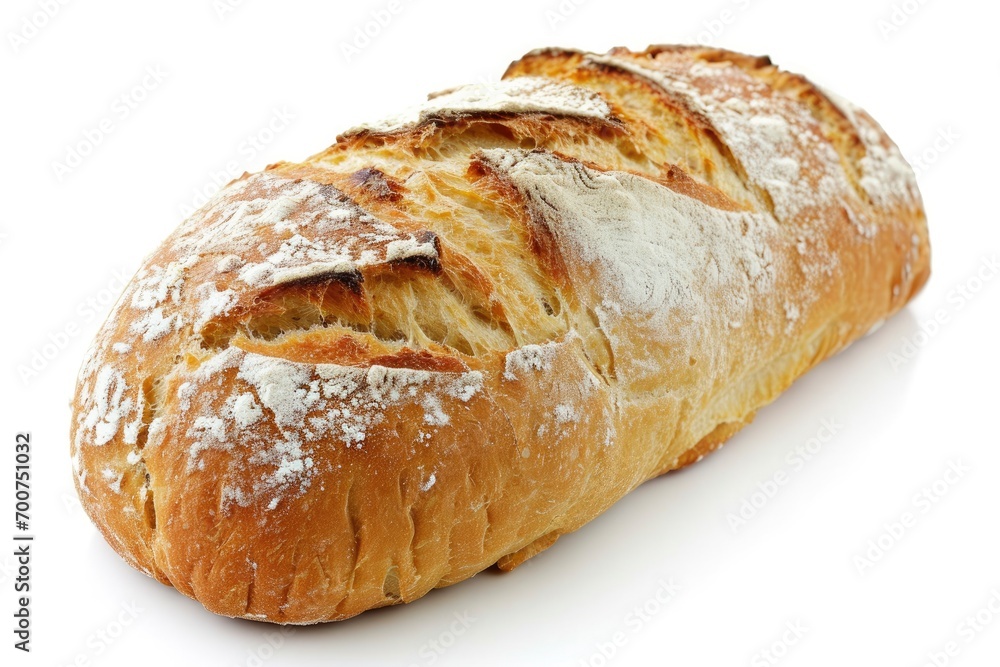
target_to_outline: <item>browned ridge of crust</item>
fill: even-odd
[[[797,378],[904,306],[929,278],[927,222],[912,173],[882,129],[864,111],[759,57],[702,47],[654,46],[640,53],[616,48],[604,56],[560,48],[535,51],[510,65],[501,84],[447,90],[401,121],[362,126],[340,135],[334,145],[301,163],[282,162],[236,180],[179,227],[145,263],[102,328],[79,374],[71,439],[77,488],[86,511],[115,550],[135,567],[225,615],[284,623],[310,623],[347,618],[370,608],[413,600],[495,564],[509,570],[594,518],[639,483],[690,463],[720,446]]]

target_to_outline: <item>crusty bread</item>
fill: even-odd
[[[690,463],[723,443],[805,371],[860,337],[907,302],[929,277],[929,248],[924,212],[912,173],[895,146],[865,112],[762,59],[714,49],[667,46],[597,55],[556,49],[536,51],[510,66],[502,83],[447,90],[400,117],[352,129],[327,150],[301,163],[280,163],[233,182],[186,222],[146,261],[101,330],[81,370],[74,407],[72,454],[81,503],[112,546],[132,565],[224,615],[287,623],[310,623],[350,617],[370,608],[409,601],[496,564],[509,570],[588,522],[643,481]]]

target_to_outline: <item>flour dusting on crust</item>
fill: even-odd
[[[505,370],[503,376],[505,380],[516,380],[518,376],[532,371],[537,372],[551,370],[552,363],[557,351],[557,343],[552,342],[539,345],[535,344],[526,345],[511,351],[505,356]]]
[[[595,291],[597,300],[592,309],[612,348],[620,378],[629,382],[658,377],[658,367],[644,360],[650,354],[664,355],[663,348],[680,358],[686,349],[699,345],[705,330],[725,328],[750,316],[770,293],[776,274],[772,252],[777,236],[777,224],[771,216],[719,210],[644,177],[626,172],[601,171],[542,151],[491,149],[481,152],[483,163],[522,192],[536,223],[552,236],[579,294]],[[510,379],[523,367],[545,367],[543,350],[529,350],[508,356],[505,378]]]
[[[206,220],[207,224],[186,223],[175,237],[174,250],[190,259],[205,255],[220,256],[214,267],[218,274],[235,274],[246,287],[267,287],[332,274],[356,274],[362,267],[416,257],[437,259],[436,246],[411,232],[406,232],[368,213],[334,187],[300,179],[288,179],[264,173],[255,175],[221,192],[191,221]]]
[[[180,429],[185,423],[184,437],[192,443],[187,452],[189,471],[203,470],[205,454],[214,451],[226,454],[230,473],[225,478],[235,479],[247,465],[258,471],[251,486],[228,485],[222,494],[222,506],[259,504],[274,511],[284,498],[293,498],[306,492],[316,471],[315,448],[337,445],[350,449],[363,449],[369,429],[382,423],[388,408],[413,401],[423,407],[423,426],[432,430],[450,424],[451,416],[444,412],[441,398],[448,395],[467,403],[483,389],[483,374],[478,371],[443,373],[375,365],[363,368],[326,364],[305,364],[230,348],[198,367],[181,386],[180,414],[166,418],[166,426]]]
[[[686,58],[649,60],[641,62],[632,58],[613,56],[588,56],[587,61],[594,64],[619,68],[648,80],[684,107],[699,115],[716,130],[754,184],[766,191],[773,203],[777,220],[790,223],[806,209],[822,207],[839,198],[849,197],[851,190],[835,150],[804,106],[780,95],[764,83],[727,64],[692,63]]]
[[[920,201],[920,196],[914,172],[897,147],[888,137],[869,114],[851,102],[828,90],[823,90],[826,96],[854,126],[865,148],[865,156],[860,160],[861,174],[860,184],[875,204],[886,208],[901,204],[912,205]]]
[[[545,152],[491,149],[482,152],[484,160],[498,170],[527,196],[537,214],[566,255],[597,271],[597,277],[591,280],[603,294],[605,305],[642,317],[696,309],[704,313],[719,306],[708,300],[709,292],[726,286],[724,303],[733,315],[746,308],[751,291],[767,291],[773,282],[774,272],[768,241],[775,229],[773,220],[764,215],[720,210],[638,175],[624,172],[602,172]]]
[[[378,122],[356,126],[344,134],[351,135],[366,131],[377,133],[391,133],[415,126],[435,117],[445,117],[476,113],[545,113],[558,115],[605,119],[610,118],[611,110],[607,102],[599,95],[582,87],[538,77],[521,77],[496,82],[467,85],[434,96],[426,102]]]

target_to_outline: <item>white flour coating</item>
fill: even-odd
[[[529,344],[511,351],[505,357],[505,371],[502,378],[511,381],[518,379],[518,374],[526,374],[530,371],[549,371],[556,353],[557,343],[551,342],[543,344]]]
[[[203,463],[198,460],[201,452],[212,447],[221,445],[224,447],[228,447],[226,423],[222,418],[211,416],[202,416],[195,419],[193,424],[187,431],[186,436],[195,440],[188,449],[188,470],[194,467],[203,468]]]
[[[196,295],[198,306],[198,318],[195,323],[194,332],[201,332],[205,325],[213,319],[227,314],[236,303],[237,299],[236,291],[229,289],[219,291],[214,283],[205,283],[196,289]]]
[[[783,308],[786,318],[785,334],[791,333],[794,329],[801,316],[801,310],[798,304],[792,301],[787,301],[783,304]]]
[[[217,262],[216,269],[218,273],[227,273],[235,271],[242,267],[245,262],[239,257],[235,255],[228,255]]]
[[[482,388],[483,382],[483,374],[479,371],[470,371],[460,375],[455,381],[446,386],[445,391],[451,397],[456,398],[464,402],[471,400]]]
[[[860,184],[876,205],[887,207],[900,204],[913,204],[919,200],[919,192],[914,172],[902,155],[896,145],[889,140],[869,114],[849,101],[830,91],[822,90],[827,98],[843,113],[856,129],[865,149],[865,156],[860,160],[861,174]]]
[[[241,507],[248,507],[251,503],[251,499],[245,495],[241,488],[228,485],[224,485],[221,490],[220,503],[223,509],[227,509],[230,505],[234,503]],[[270,509],[270,501],[268,506]]]
[[[184,273],[194,262],[196,258],[190,258],[183,261],[174,261],[163,267],[156,265],[143,270],[137,275],[129,303],[134,310],[140,311],[142,315],[131,324],[130,333],[140,336],[144,342],[152,342],[175,330],[179,330],[184,323],[179,313],[165,314],[164,306],[169,303],[178,303],[184,280]]]
[[[273,467],[271,474],[260,478],[254,485],[253,491],[255,496],[271,494],[267,507],[271,511],[278,506],[284,490],[297,484],[300,494],[308,488],[314,466],[313,459],[303,450],[301,441],[294,436],[285,440],[275,443],[272,447],[255,451],[250,458],[251,463],[266,464]]]
[[[594,391],[602,387],[603,382],[595,373],[593,367],[580,358],[587,356],[583,349],[583,341],[576,329],[570,329],[563,338],[542,344],[529,344],[507,352],[505,359],[505,369],[502,375],[503,381],[527,381],[537,383],[543,394],[557,404],[551,409],[540,410],[537,414],[536,437],[554,443],[571,434],[568,424],[583,423],[593,426],[597,423],[604,424],[604,445],[613,444],[614,432],[613,407],[603,403],[599,412],[583,406]],[[557,372],[553,372],[558,354],[562,361]]]
[[[180,290],[184,282],[184,272],[190,263],[175,261],[164,267],[157,265],[142,269],[136,277],[130,302],[133,309],[140,310],[151,310],[157,306],[168,301],[178,301],[180,294]]]
[[[844,209],[850,222],[860,236],[868,239],[873,238],[878,231],[878,226],[864,213],[860,211],[856,211],[852,206],[845,206]]]
[[[412,257],[421,257],[438,258],[437,250],[432,242],[425,242],[421,243],[412,238],[406,238],[389,242],[386,247],[386,261],[392,261],[404,259]]]
[[[79,457],[81,447],[86,440],[95,446],[104,446],[120,433],[125,444],[136,444],[142,423],[142,416],[145,405],[141,391],[129,387],[122,372],[112,364],[100,363],[104,357],[95,341],[88,353],[80,378],[80,401],[86,408],[76,416],[77,427],[73,445],[74,456]]]
[[[247,392],[228,398],[226,405],[226,409],[230,411],[238,428],[243,429],[250,427],[263,417],[263,409],[256,401],[252,393]]]
[[[152,451],[162,444],[166,434],[166,422],[164,418],[160,417],[155,417],[149,425],[146,443],[143,451]]]
[[[268,256],[263,262],[246,264],[239,272],[239,279],[248,284],[258,286],[276,285],[312,276],[321,273],[348,273],[355,272],[357,268],[350,255],[335,246],[331,248],[324,239],[311,240],[296,234],[283,242],[276,252]]]
[[[238,378],[252,386],[263,407],[268,409],[278,427],[297,428],[303,424],[305,415],[311,406],[320,399],[319,382],[310,383],[311,373],[308,365],[290,363],[284,360],[255,354],[246,354],[239,368]]]
[[[596,291],[595,316],[614,353],[617,377],[630,382],[656,377],[657,369],[644,361],[648,353],[635,346],[669,346],[674,355],[699,344],[704,327],[723,327],[729,322],[740,322],[771,293],[775,275],[771,247],[778,225],[771,216],[719,210],[639,175],[622,172],[601,172],[545,152],[493,149],[482,151],[482,160],[524,194],[533,213],[534,222],[547,228],[569,270],[569,276],[583,295],[588,290]],[[519,366],[544,367],[545,359],[532,356],[533,350],[509,355],[504,377],[516,376]]]
[[[351,135],[364,131],[379,133],[389,133],[411,128],[434,117],[453,116],[475,113],[544,113],[556,115],[608,119],[611,114],[610,106],[600,95],[585,88],[544,78],[526,76],[495,82],[466,85],[437,95],[422,104],[385,119],[369,124],[363,124],[350,129],[344,134]]]
[[[429,476],[427,480],[420,486],[421,491],[426,492],[434,486],[436,482],[436,474],[432,472]]]
[[[483,150],[484,159],[507,177],[529,199],[567,258],[575,258],[597,272],[589,282],[602,292],[606,310],[640,317],[694,309],[700,315],[721,308],[706,293],[721,285],[730,288],[717,293],[729,295],[721,309],[744,311],[751,291],[769,290],[775,276],[768,239],[775,229],[771,218],[750,213],[721,211],[643,177],[624,172],[601,172],[547,153],[500,149]],[[522,353],[508,360],[508,364],[539,363]]]
[[[73,470],[76,475],[77,480],[81,490],[89,495],[91,492],[86,483],[87,474],[87,470],[83,468],[82,459],[82,450],[77,446],[77,450],[72,460]]]
[[[185,433],[191,444],[187,453],[189,470],[203,468],[203,454],[210,450],[229,452],[231,469],[250,464],[263,467],[267,472],[256,477],[251,489],[228,484],[223,492],[223,508],[233,503],[244,506],[258,501],[269,509],[276,509],[285,497],[306,492],[316,471],[315,450],[334,440],[349,448],[362,449],[370,429],[384,421],[386,410],[403,402],[416,402],[424,408],[424,424],[433,428],[449,424],[452,418],[443,411],[442,397],[449,396],[467,403],[483,389],[482,372],[444,373],[378,366],[363,368],[294,362],[230,348],[200,365],[178,389],[181,411],[176,422],[190,424]],[[236,369],[236,379],[223,401],[213,388],[220,372]],[[275,425],[281,437],[261,436],[271,430],[261,422]],[[223,403],[221,411],[206,407]]]
[[[102,476],[110,489],[115,493],[120,493],[121,489],[121,483],[125,473],[116,473],[112,468],[105,468],[102,472]]]
[[[125,396],[127,388],[124,376],[110,365],[104,365],[98,373],[93,390],[94,404],[84,420],[83,426],[85,430],[94,429],[93,444],[100,446],[106,444],[117,434],[120,424],[131,411],[134,399]]]
[[[753,183],[767,192],[773,202],[777,220],[790,221],[803,210],[813,206],[820,206],[850,193],[850,188],[840,164],[839,156],[822,134],[816,122],[802,105],[771,91],[769,87],[730,67],[704,64],[668,64],[666,70],[645,67],[631,59],[612,56],[587,56],[590,62],[619,68],[648,80],[688,108],[704,117],[715,129],[741,165]],[[721,77],[722,73],[740,76],[738,84]],[[805,162],[817,176],[807,176]]]
[[[560,426],[570,422],[575,422],[579,420],[580,416],[574,407],[569,404],[560,404],[555,407],[553,412],[556,425]]]
[[[190,407],[191,398],[196,395],[196,386],[190,382],[184,382],[177,388],[177,395],[181,409],[187,411]]]
[[[165,315],[162,308],[154,308],[134,322],[130,327],[130,333],[141,335],[143,342],[152,342],[173,331],[181,328],[183,321],[179,314]]]
[[[438,257],[433,243],[418,241],[416,237],[372,216],[335,188],[304,180],[293,180],[262,172],[222,191],[201,211],[182,225],[173,242],[173,250],[193,262],[200,255],[226,253],[214,266],[218,274],[235,274],[240,281],[252,287],[268,287],[322,275],[357,273],[361,267],[415,257]],[[201,220],[212,221],[207,225],[196,224]]]
[[[800,316],[800,309],[794,302],[786,301],[784,307],[786,318],[790,323],[796,322]]]
[[[442,426],[447,425],[450,421],[450,417],[443,412],[441,401],[438,397],[428,393],[423,399],[422,405],[425,410],[424,417],[424,422],[429,425],[434,426]]]
[[[290,268],[275,269],[270,257],[267,265],[254,265],[257,270],[263,266],[269,277],[271,285],[278,285],[285,284],[321,276],[357,274],[359,265],[347,257],[334,258],[324,257],[325,261],[320,261]],[[259,273],[247,280],[243,274],[241,278],[251,283],[259,283],[259,277],[264,274]]]

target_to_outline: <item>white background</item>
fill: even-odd
[[[221,2],[68,2],[46,19],[35,0],[6,0],[0,13],[2,78],[0,259],[4,321],[0,416],[4,476],[0,539],[11,545],[13,435],[27,429],[34,437],[33,653],[13,650],[13,547],[0,546],[0,663],[41,665],[771,665],[923,665],[954,640],[953,656],[937,655],[937,664],[997,665],[1000,660],[1000,450],[996,436],[1000,281],[985,262],[1000,252],[997,196],[997,3],[904,1],[894,16],[892,0],[816,3],[787,0],[474,2],[403,0],[389,23],[348,59],[343,48],[388,0],[341,3],[247,0],[220,15]],[[592,50],[698,40],[763,54],[862,105],[883,124],[918,170],[931,228],[934,276],[917,300],[873,335],[811,372],[721,450],[693,467],[647,483],[591,524],[510,575],[489,572],[405,606],[367,613],[353,620],[278,634],[279,627],[222,618],[126,566],[107,546],[75,502],[68,455],[69,401],[83,351],[128,274],[182,220],[181,210],[232,160],[238,170],[255,171],[278,159],[302,159],[332,143],[340,130],[420,101],[426,93],[465,82],[497,79],[508,63],[534,47],[559,44]],[[107,117],[113,130],[68,174],[53,168]],[[799,470],[785,456],[823,434],[823,419],[837,431]],[[124,119],[117,98],[145,82],[149,90]],[[736,531],[727,519],[747,498],[761,507]],[[772,498],[750,497],[780,470],[789,477]],[[934,503],[914,497],[944,477],[952,464],[968,470],[939,483]],[[270,138],[264,131],[277,109],[295,118]],[[909,511],[916,522],[893,538],[884,531]],[[681,586],[669,603],[656,600],[661,579]],[[869,568],[859,562],[880,538],[884,551]],[[145,76],[148,67],[166,73],[161,83]],[[455,613],[473,619],[469,628],[454,623]],[[983,610],[979,631],[965,620]],[[243,142],[260,135],[260,151]]]

